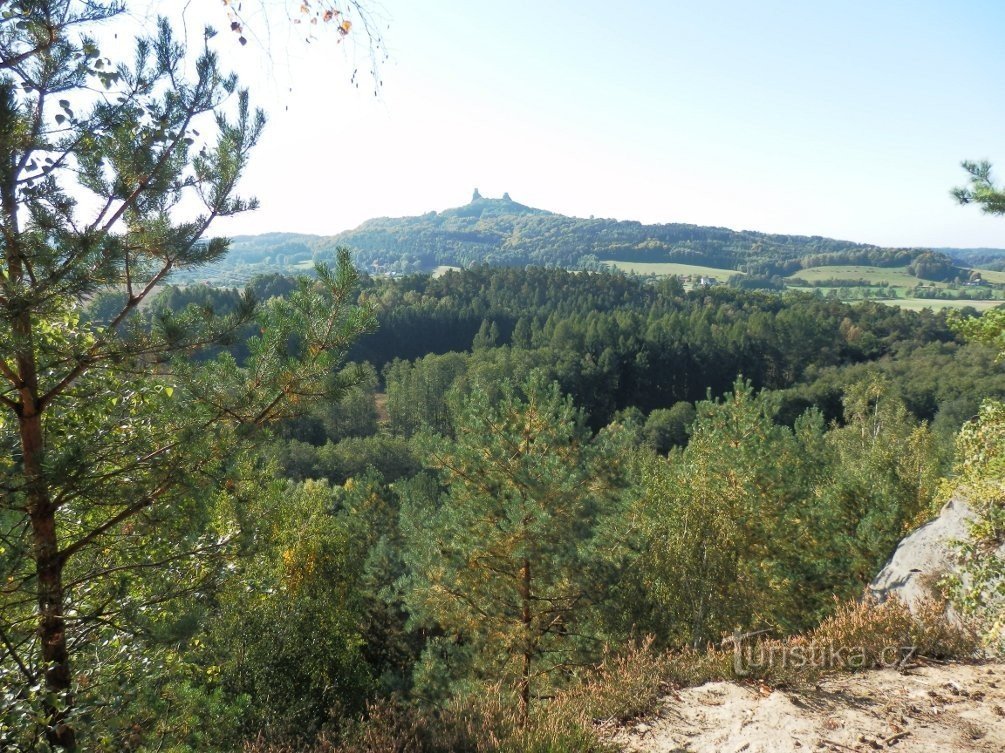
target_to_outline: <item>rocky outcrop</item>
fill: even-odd
[[[870,585],[869,592],[881,601],[894,595],[912,607],[922,600],[938,597],[937,583],[944,575],[954,572],[956,567],[956,548],[953,543],[968,538],[968,522],[975,516],[970,506],[962,498],[953,498],[943,508],[937,517],[914,531],[901,541],[891,559]]]

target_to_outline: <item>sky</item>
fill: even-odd
[[[948,192],[965,181],[961,159],[991,159],[1005,179],[1005,47],[1005,4],[997,0],[845,2],[718,0],[603,3],[585,0],[483,2],[479,0],[361,0],[378,27],[388,55],[378,66],[379,86],[367,76],[369,47],[358,23],[343,43],[330,28],[305,43],[310,27],[293,23],[300,0],[243,0],[241,12],[248,44],[241,47],[228,31],[214,42],[270,119],[242,182],[242,194],[258,196],[262,208],[215,226],[215,232],[232,235],[276,231],[334,234],[372,217],[414,215],[465,204],[476,187],[488,198],[508,193],[521,203],[578,217],[592,216],[653,223],[678,222],[790,234],[817,235],[887,246],[1005,247],[1005,221],[956,204]],[[132,24],[149,27],[151,8],[184,19],[190,31],[208,21],[223,29],[230,23],[222,0],[136,0],[128,4]]]

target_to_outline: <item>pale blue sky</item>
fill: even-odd
[[[263,208],[217,229],[232,234],[273,230],[334,233],[374,216],[410,215],[463,204],[476,186],[488,197],[508,191],[516,201],[572,215],[691,223],[783,233],[816,234],[884,245],[1005,246],[1005,221],[954,204],[947,192],[964,180],[959,160],[988,158],[1005,166],[1005,52],[1005,2],[819,2],[726,0],[604,3],[585,0],[483,2],[382,0],[375,8],[391,58],[379,68],[384,83],[376,99],[365,77],[358,92],[348,83],[352,67],[367,65],[362,50],[335,44],[331,33],[306,46],[273,0],[266,0],[270,18],[264,23],[260,6],[245,12],[257,38],[244,48],[223,39],[226,57],[270,113],[269,127],[246,177],[245,191],[259,196]],[[193,0],[186,13],[197,28],[194,6],[224,27],[226,18],[218,0]]]

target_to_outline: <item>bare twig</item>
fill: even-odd
[[[911,734],[910,731],[903,731],[886,738],[882,741],[885,746],[890,747],[894,745],[902,739]]]

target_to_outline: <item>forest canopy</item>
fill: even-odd
[[[229,240],[207,237],[214,222],[257,206],[237,190],[266,121],[224,62],[231,36],[206,33],[187,45],[163,18],[122,60],[112,58],[90,31],[123,11],[122,4],[68,0],[17,0],[0,12],[0,718],[0,749],[16,751],[291,751],[608,750],[598,722],[635,719],[673,685],[741,677],[728,644],[752,637],[780,646],[870,644],[860,666],[767,667],[753,679],[773,685],[816,682],[821,672],[880,665],[881,648],[896,640],[897,666],[918,655],[944,661],[1001,649],[1003,568],[994,555],[1002,534],[1003,309],[959,314],[844,301],[821,291],[782,291],[775,278],[822,265],[849,263],[906,269],[917,279],[979,285],[948,253],[711,228],[570,218],[476,193],[464,207],[402,220],[375,220],[334,240],[278,236],[239,241],[233,255],[281,257],[303,275],[256,275],[244,289],[194,282],[232,251]],[[974,496],[975,522],[953,598],[974,629],[947,624],[940,603],[916,612],[859,598],[904,535],[931,517],[958,482]],[[732,285],[626,275],[603,264],[611,260],[685,261],[738,272]],[[296,10],[344,37],[361,6],[310,1]],[[998,209],[989,167],[977,164],[960,198]],[[241,45],[240,8],[223,2]],[[440,275],[404,274],[433,266],[459,266]]]

